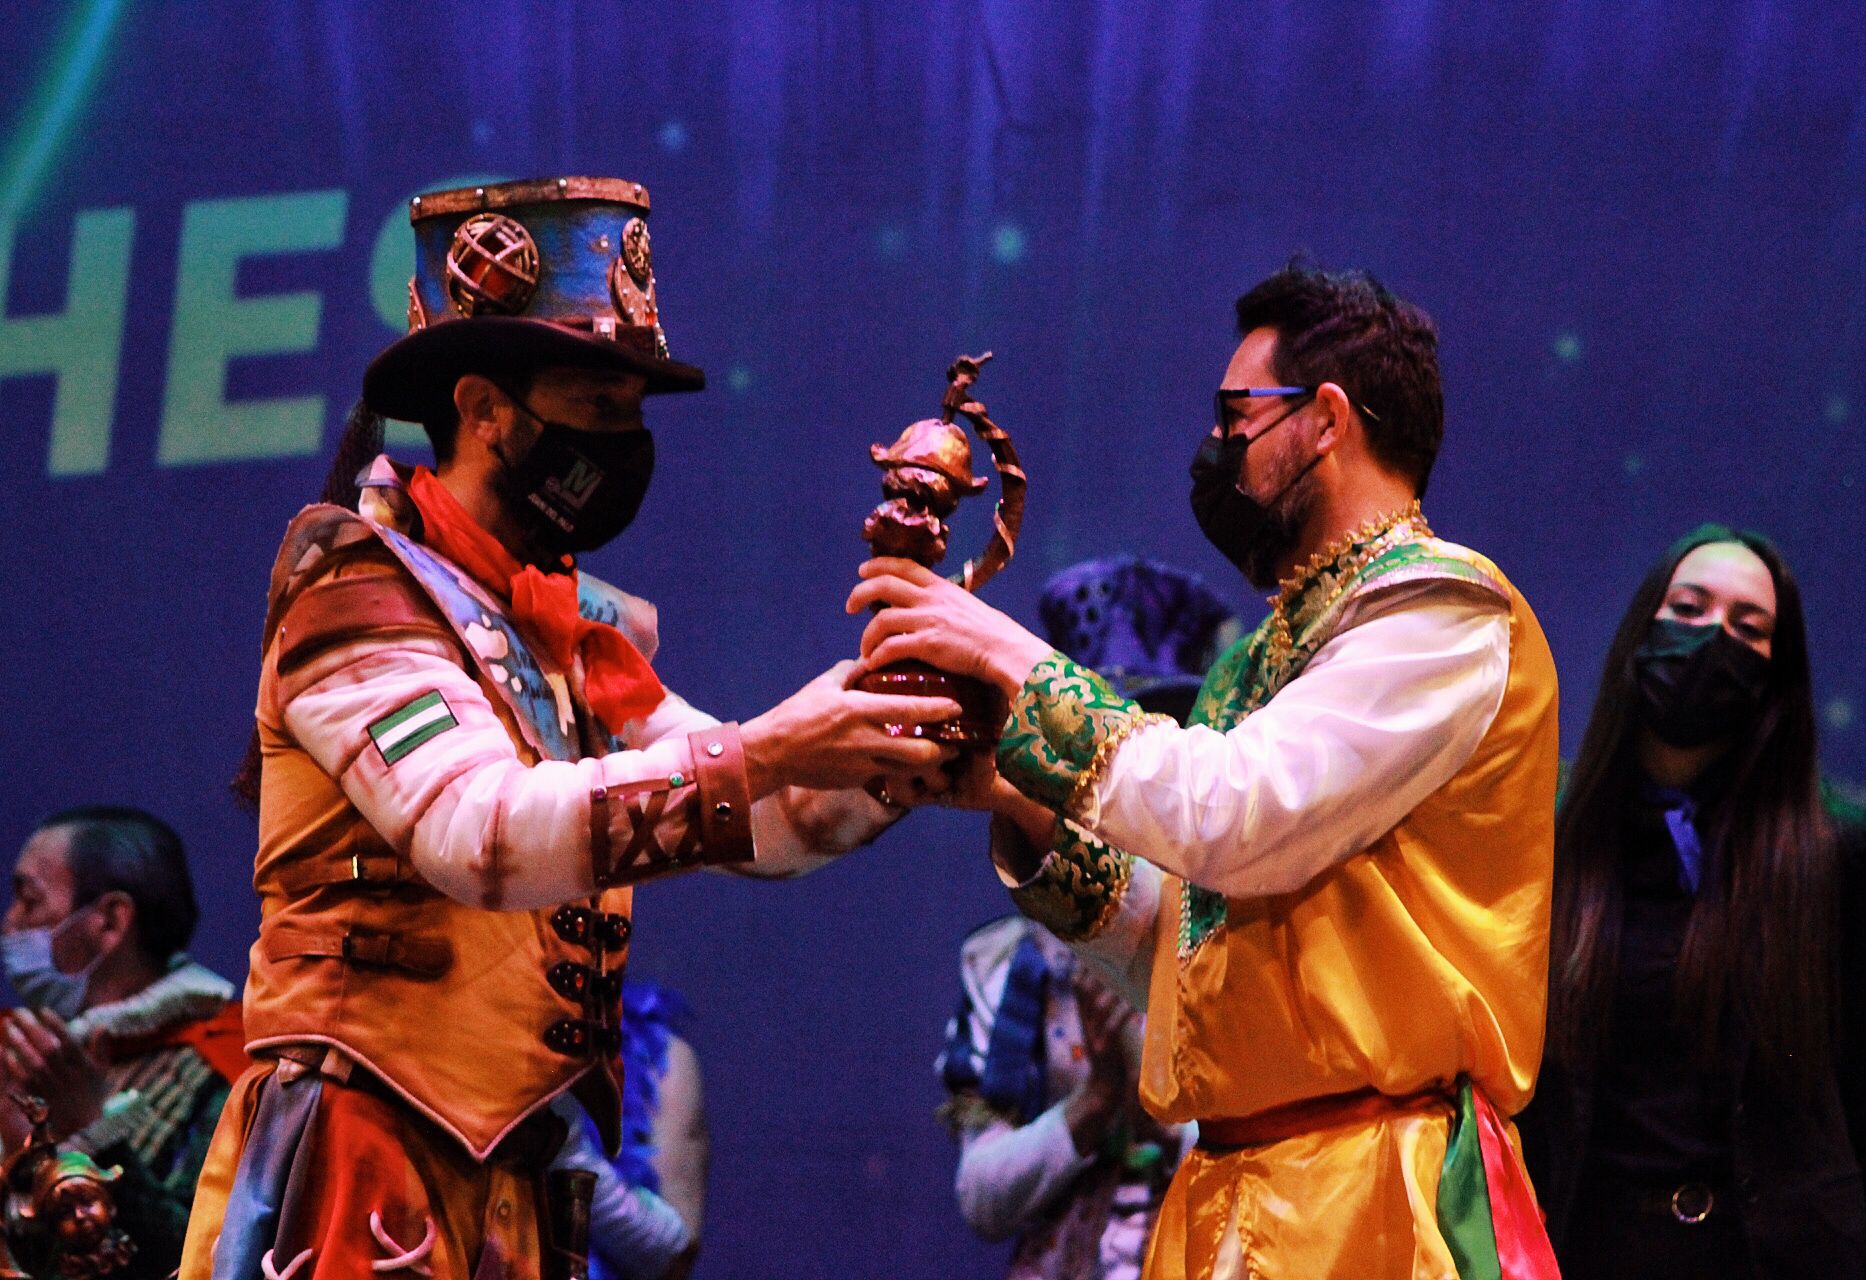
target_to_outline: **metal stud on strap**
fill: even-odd
[[[569,999],[581,1002],[589,987],[594,972],[586,966],[564,961],[554,965],[547,971],[547,981],[557,993]]]
[[[551,917],[553,931],[566,943],[593,949],[599,939],[605,952],[615,952],[626,946],[632,931],[632,925],[626,914],[597,912],[585,907],[567,904],[559,908]]]
[[[554,1022],[542,1035],[543,1043],[553,1051],[568,1056],[612,1055],[620,1051],[620,1031],[616,1028],[602,1025],[587,1019],[567,1019]]]

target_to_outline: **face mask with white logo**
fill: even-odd
[[[652,478],[655,456],[653,437],[645,428],[605,432],[587,430],[542,418],[522,400],[507,393],[514,403],[540,426],[540,434],[521,458],[509,461],[500,455],[503,465],[496,481],[507,507],[530,527],[537,544],[555,556],[592,551],[613,539],[633,521]]]

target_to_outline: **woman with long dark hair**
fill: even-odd
[[[1596,703],[1563,796],[1557,823],[1548,1046],[1537,1098],[1525,1118],[1524,1139],[1566,1277],[1866,1277],[1866,1201],[1847,1106],[1857,1100],[1855,1051],[1860,919],[1857,825],[1825,801],[1818,768],[1808,656],[1799,589],[1775,547],[1759,535],[1706,524],[1672,546],[1639,587],[1611,644]]]

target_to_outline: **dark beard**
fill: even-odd
[[[1261,532],[1252,543],[1246,556],[1245,575],[1254,589],[1268,591],[1279,584],[1277,566],[1293,554],[1315,506],[1316,498],[1313,473],[1302,477],[1266,515]]]
[[[566,552],[557,544],[560,540],[545,518],[531,504],[526,486],[517,481],[510,466],[501,466],[494,471],[489,485],[511,517],[522,546],[509,548],[520,562],[548,570],[560,567]]]

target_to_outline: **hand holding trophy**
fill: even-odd
[[[988,354],[959,357],[951,367],[939,417],[911,423],[891,446],[871,445],[871,459],[882,468],[885,500],[868,515],[862,534],[878,557],[863,568],[864,581],[850,598],[851,612],[867,606],[880,610],[862,641],[865,670],[856,686],[866,692],[950,697],[964,709],[958,718],[900,730],[957,745],[962,755],[988,752],[996,742],[1005,718],[1008,691],[998,673],[979,661],[979,628],[989,635],[1004,623],[1029,641],[1035,638],[970,596],[1011,559],[1022,520],[1027,480],[1009,436],[970,393]],[[946,521],[964,498],[981,493],[989,481],[972,476],[970,443],[957,418],[969,422],[991,451],[1001,490],[989,545],[948,581],[930,572],[946,556],[949,533]],[[973,628],[953,625],[968,618]]]

